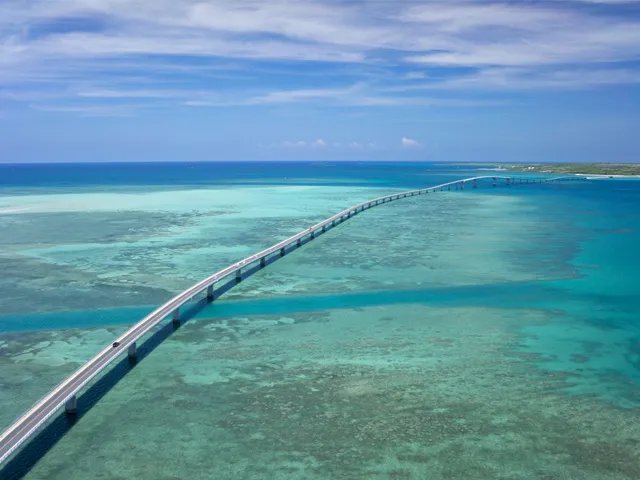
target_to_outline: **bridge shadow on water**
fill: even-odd
[[[71,430],[74,425],[132,370],[157,347],[179,329],[188,321],[193,319],[211,303],[206,297],[181,310],[181,321],[178,325],[169,321],[137,347],[136,358],[132,359],[127,357],[113,364],[100,378],[91,384],[84,393],[78,395],[76,414],[68,414],[62,409],[49,420],[34,437],[23,446],[17,452],[0,470],[0,480],[16,480],[24,478],[41,459]],[[281,258],[279,254],[265,260],[264,266],[257,264],[243,272],[240,280],[243,281]],[[216,299],[240,283],[234,278],[214,290],[214,298]],[[313,240],[308,238],[301,242],[300,246],[294,245],[284,250],[286,255]]]

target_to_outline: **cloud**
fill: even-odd
[[[180,105],[220,107],[313,103],[325,106],[399,107],[406,106],[463,106],[464,99],[425,98],[419,90],[432,88],[491,89],[503,84],[506,88],[581,88],[633,83],[640,73],[640,16],[627,13],[639,3],[622,0],[539,1],[531,2],[429,0],[424,2],[382,2],[375,0],[326,2],[314,0],[182,0],[6,0],[0,3],[0,86],[31,104],[48,91],[60,92],[60,109],[78,98],[136,99],[151,102],[161,99]],[[416,84],[416,97],[389,94],[394,87],[398,93],[408,80]],[[212,81],[212,75],[219,79],[242,72],[237,82]],[[419,70],[425,65],[429,70],[429,77]],[[340,77],[343,85],[329,81]],[[296,75],[284,74],[286,67]]]
[[[417,71],[413,71],[415,72],[409,72],[405,74],[402,78],[406,80],[418,80],[427,78],[427,76],[425,73]]]
[[[284,141],[282,144],[283,147],[288,148],[303,148],[308,146],[307,142],[303,141],[293,141],[295,142],[288,141]]]
[[[437,98],[420,96],[392,95],[387,94],[381,95],[372,93],[371,88],[359,83],[351,86],[322,89],[281,90],[252,96],[248,96],[246,91],[232,91],[222,95],[216,92],[193,92],[201,97],[181,102],[185,105],[196,107],[220,107],[294,104],[301,103],[335,107],[416,107],[420,108],[439,107],[488,107],[504,105],[504,102],[496,101],[462,99],[452,98]],[[121,92],[108,91],[106,97],[121,98],[135,97],[135,92],[130,91]],[[142,91],[141,97],[162,98],[171,92],[165,91]],[[190,93],[186,92],[173,92],[177,98],[182,98]],[[394,91],[404,91],[404,87],[387,89],[387,92]],[[363,116],[362,111],[351,115]]]
[[[1,56],[9,62],[35,65],[41,60],[108,57],[126,58],[135,55],[157,55],[268,59],[284,59],[297,61],[362,62],[377,62],[385,58],[380,49],[392,49],[417,62],[464,64],[515,62],[518,53],[525,53],[520,62],[531,63],[598,59],[605,54],[631,60],[637,58],[640,48],[637,41],[638,21],[625,16],[598,15],[560,2],[513,3],[434,0],[424,4],[401,2],[394,4],[372,0],[345,3],[304,0],[293,2],[282,0],[267,1],[161,0],[131,0],[125,9],[121,0],[9,0],[0,4],[0,30],[3,36]],[[632,2],[595,0],[587,3],[615,4]],[[498,54],[507,47],[503,60]]]
[[[534,4],[523,5],[486,3],[473,5],[464,3],[441,4],[413,7],[403,14],[403,19],[427,26],[431,26],[460,40],[457,46],[405,57],[407,61],[424,64],[450,66],[528,66],[620,61],[630,60],[639,53],[640,32],[638,20],[612,16],[589,14],[581,10],[564,8],[545,2],[542,6]]]
[[[353,94],[362,88],[362,84],[355,84],[348,87],[319,89],[297,89],[271,92],[263,96],[257,97],[252,100],[257,104],[280,103],[290,103],[302,101],[308,101],[345,98]]]
[[[280,146],[287,148],[322,148],[322,149],[331,147],[339,149],[344,148],[358,149],[367,148],[374,149],[378,146],[373,142],[360,142],[354,141],[345,143],[343,142],[336,142],[330,143],[321,138],[319,138],[314,141],[285,141]]]
[[[65,113],[77,114],[81,116],[90,117],[127,117],[132,116],[136,106],[120,105],[30,105],[31,109],[44,112]]]
[[[417,141],[406,137],[403,137],[401,141],[402,147],[405,148],[420,148],[421,144]]]
[[[507,90],[576,89],[596,88],[604,86],[640,84],[640,70],[603,68],[599,70],[578,68],[572,69],[536,69],[529,67],[486,67],[464,76],[435,80],[427,82],[408,85],[401,85],[387,88],[387,92],[402,92],[426,90],[452,90],[477,91],[496,90],[503,91]]]

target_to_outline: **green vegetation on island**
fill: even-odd
[[[572,164],[569,163],[565,164],[523,164],[504,167],[509,171],[549,173],[568,174],[603,175],[640,175],[640,164],[604,163],[592,163]]]

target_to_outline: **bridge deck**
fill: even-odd
[[[174,320],[179,319],[179,308],[204,291],[210,299],[211,289],[215,284],[235,274],[237,282],[241,281],[242,270],[259,261],[262,268],[266,265],[265,259],[272,255],[284,256],[288,247],[298,248],[305,237],[310,240],[326,230],[367,209],[403,198],[426,194],[455,186],[463,187],[468,182],[475,183],[479,180],[504,180],[508,184],[515,183],[516,177],[481,176],[454,181],[423,189],[408,191],[380,197],[357,204],[304,230],[289,238],[227,267],[199,282],[173,298],[135,324],[115,340],[119,344],[115,348],[110,344],[63,381],[19,418],[0,435],[0,465],[6,460],[44,424],[52,415],[69,401],[74,401],[78,392],[107,367],[119,356],[127,353],[130,346],[135,347],[135,342],[166,318],[173,315]],[[563,180],[575,180],[580,177],[563,177],[543,179],[523,178],[521,183],[539,183]]]

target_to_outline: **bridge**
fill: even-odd
[[[181,308],[197,296],[203,294],[208,302],[214,301],[222,289],[215,290],[214,286],[228,279],[234,285],[278,259],[294,251],[311,240],[351,218],[371,208],[402,199],[447,190],[462,190],[466,187],[476,188],[479,181],[492,181],[494,188],[500,181],[507,185],[579,180],[580,177],[539,178],[492,176],[480,176],[446,183],[428,188],[403,192],[372,199],[350,207],[262,251],[231,265],[199,282],[173,298],[136,323],[52,390],[19,418],[0,435],[0,466],[28,440],[36,433],[41,426],[59,410],[64,407],[66,414],[74,415],[77,407],[77,396],[83,388],[120,356],[126,354],[131,358],[135,358],[137,341],[169,316],[176,325],[181,322]]]

